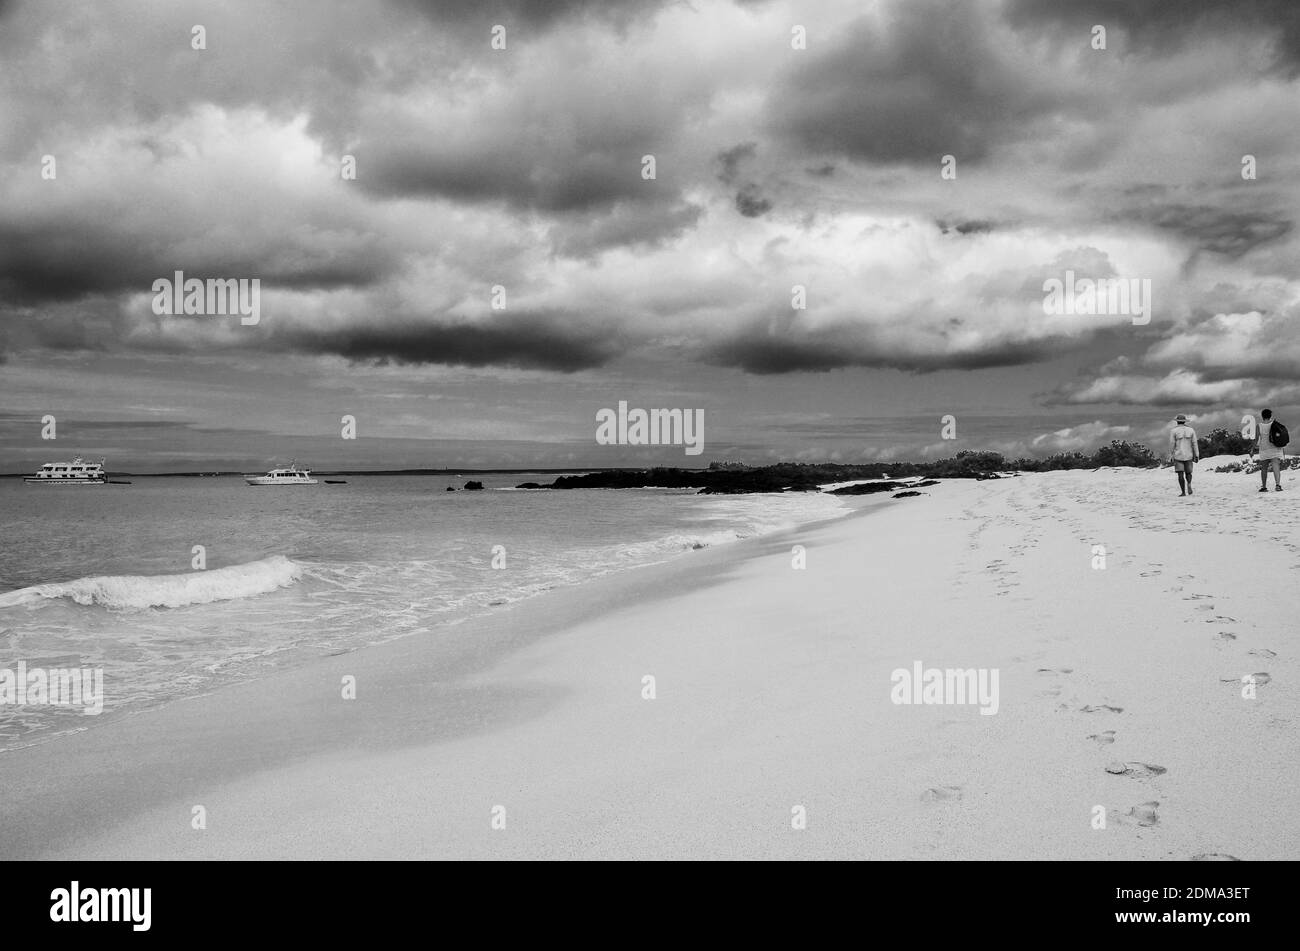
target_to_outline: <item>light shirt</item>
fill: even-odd
[[[1258,423],[1258,459],[1265,459],[1284,458],[1285,454],[1283,449],[1273,445],[1269,440],[1269,431],[1274,420],[1270,420],[1266,422],[1261,419]]]
[[[1176,461],[1189,461],[1195,459],[1197,437],[1194,429],[1184,423],[1174,428],[1172,432],[1172,458]]]

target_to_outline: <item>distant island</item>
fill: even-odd
[[[560,476],[548,486],[525,482],[517,488],[575,489],[580,488],[697,488],[700,494],[730,494],[819,491],[822,485],[866,479],[883,481],[831,490],[832,494],[856,495],[890,491],[900,488],[916,489],[918,483],[891,481],[898,478],[933,480],[944,479],[993,479],[1022,472],[1093,468],[1108,466],[1152,468],[1160,462],[1145,446],[1116,440],[1090,455],[1075,452],[1058,454],[1047,458],[1008,460],[999,452],[965,450],[949,458],[927,462],[883,462],[860,464],[805,464],[783,463],[754,467],[735,462],[713,463],[706,471],[659,467],[640,470],[610,470]],[[1216,454],[1218,431],[1200,442],[1206,444],[1204,455]]]

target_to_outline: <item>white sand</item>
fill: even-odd
[[[0,858],[260,857],[1171,858],[1223,852],[1244,859],[1300,858],[1297,715],[1300,698],[1294,576],[1300,564],[1300,480],[1285,472],[1286,493],[1256,494],[1257,476],[1196,474],[1196,496],[1182,500],[1171,470],[1049,473],[988,482],[953,481],[839,522],[704,552],[518,605],[461,630],[454,663],[421,637],[375,648],[112,723],[0,758]],[[999,669],[1000,712],[982,717],[974,706],[899,706],[890,702],[892,670],[924,665]],[[1163,766],[1161,776],[1110,775],[1111,762]],[[1240,676],[1269,672],[1255,699],[1243,699]],[[358,700],[338,699],[342,674],[358,676]],[[192,805],[207,807],[207,830],[190,829]],[[807,570],[791,568],[791,545],[807,546]],[[644,674],[657,678],[657,700],[641,699]],[[793,806],[807,809],[807,829],[791,829]],[[1156,802],[1150,827],[1128,812]],[[493,806],[506,807],[506,829],[491,828]],[[1106,546],[1106,568],[1093,569],[1093,545]],[[1095,805],[1107,808],[1106,829],[1092,828]],[[1088,739],[1114,730],[1113,744]]]

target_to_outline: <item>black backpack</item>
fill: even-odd
[[[1286,427],[1275,419],[1270,426],[1268,437],[1271,444],[1278,448],[1282,448],[1288,445],[1289,441],[1289,433]]]

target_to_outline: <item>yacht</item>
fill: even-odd
[[[295,462],[286,467],[272,468],[265,476],[245,476],[246,484],[254,486],[283,485],[317,485],[319,481],[311,477],[311,470],[304,467],[299,467]]]
[[[85,462],[80,456],[70,462],[46,463],[36,474],[24,478],[24,482],[30,484],[63,485],[102,485],[108,482],[103,459],[98,463]]]

